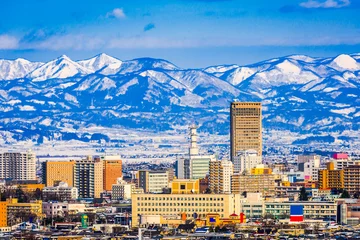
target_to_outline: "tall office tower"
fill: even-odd
[[[109,191],[113,190],[112,189],[112,185],[117,183],[117,179],[121,177],[122,177],[122,161],[120,160],[120,156],[104,156],[100,158],[103,162],[103,168],[104,166],[103,173],[103,181],[104,187],[103,185],[104,190]]]
[[[233,174],[233,164],[232,162],[227,160],[218,161],[214,160],[216,161],[210,161],[209,172],[209,186],[210,190],[214,193],[231,193],[231,177]]]
[[[138,187],[144,189],[145,194],[146,193],[162,193],[164,188],[167,188],[169,185],[169,181],[168,183],[169,177],[168,172],[164,170],[156,171],[144,170],[140,170],[138,173],[139,177],[138,178]]]
[[[239,151],[233,159],[234,167],[234,172],[239,173],[250,173],[251,171],[251,169],[255,168],[257,165],[262,164],[262,157],[258,155],[257,151],[253,150],[248,150],[244,151]]]
[[[74,186],[74,173],[75,161],[47,161],[42,163],[42,182],[48,187],[58,186],[60,182],[66,182],[70,188]]]
[[[189,155],[192,156],[198,156],[199,154],[199,150],[197,146],[197,127],[196,125],[192,125],[191,127],[190,125],[190,142]]]
[[[75,163],[75,186],[79,192],[79,198],[99,198],[101,193],[103,190],[103,162],[99,159],[93,159],[89,156],[87,159],[81,160],[77,160]]]
[[[0,179],[24,180],[36,180],[36,157],[34,153],[30,150],[24,153],[14,152],[0,153]]]
[[[232,162],[239,151],[244,151],[252,149],[257,151],[259,157],[262,155],[262,110],[261,103],[257,102],[232,102],[230,110],[230,132],[231,154],[231,160]]]

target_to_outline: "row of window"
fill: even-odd
[[[204,197],[203,198],[199,197],[137,197],[137,200],[140,201],[146,200],[153,201],[174,201],[224,201],[224,198],[220,198]]]
[[[174,202],[175,203],[170,202],[164,203],[153,202],[149,203],[139,203],[138,201],[137,206],[208,206],[212,207],[213,206],[224,206],[224,203],[193,203],[195,202],[190,203]]]

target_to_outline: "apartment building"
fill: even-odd
[[[92,157],[88,157],[87,159],[81,160],[75,160],[75,167],[74,174],[75,178],[74,183],[75,186],[78,190],[79,198],[99,198],[101,193],[103,190],[103,162],[99,159],[92,159]]]
[[[344,168],[344,189],[345,189],[352,195],[360,192],[360,165],[355,165],[351,166]]]
[[[344,170],[336,170],[334,167],[334,163],[332,162],[328,162],[327,165],[327,169],[319,170],[319,177],[318,181],[319,185],[319,189],[334,189],[332,188],[339,189],[343,189],[344,187]]]
[[[210,190],[214,193],[231,193],[231,177],[233,174],[233,164],[231,161],[225,160],[220,161],[214,160],[216,161],[210,161],[209,166],[209,186]]]
[[[34,153],[30,150],[22,153],[20,152],[12,152],[0,153],[0,179],[24,180],[36,180],[36,157]]]

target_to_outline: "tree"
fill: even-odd
[[[300,201],[308,201],[308,195],[306,191],[305,187],[302,187],[300,191],[299,198]]]
[[[350,195],[348,191],[347,190],[343,190],[342,194],[341,194],[340,198],[350,198]]]
[[[205,193],[206,194],[211,194],[212,192],[210,188],[206,188]]]

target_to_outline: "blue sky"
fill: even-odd
[[[219,64],[248,64],[274,57],[293,54],[306,54],[314,56],[332,56],[342,53],[360,52],[360,0],[156,0],[64,0],[60,1],[48,0],[5,0],[0,2],[0,58],[12,59],[22,57],[34,61],[47,61],[64,54],[76,60],[87,58],[103,52],[123,60],[141,57],[165,58],[182,67],[201,67]]]

